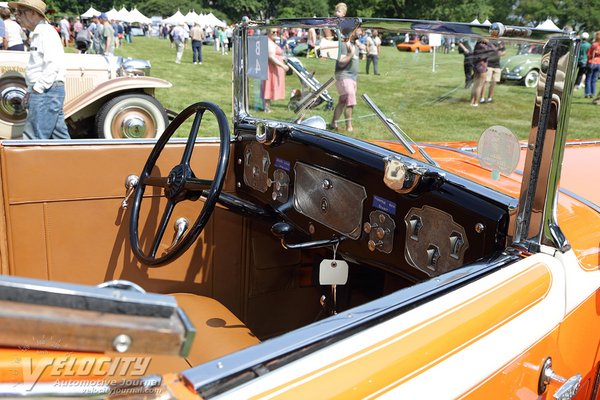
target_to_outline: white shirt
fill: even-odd
[[[49,24],[44,21],[38,23],[34,30],[31,34],[30,55],[26,68],[26,80],[28,88],[40,93],[50,88],[57,81],[65,82],[64,52],[63,47],[60,39],[55,29]]]
[[[367,48],[368,54],[373,55],[377,55],[379,54],[378,50],[378,46],[382,43],[378,35],[377,37],[369,37],[367,40]]]
[[[21,33],[21,29],[20,25],[11,19],[6,19],[8,20],[4,20],[6,35],[8,38],[8,48],[19,44],[23,44]]]

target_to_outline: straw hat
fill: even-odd
[[[45,18],[46,5],[43,1],[39,0],[20,0],[22,1],[8,2],[8,6],[11,8],[28,8],[38,13]]]

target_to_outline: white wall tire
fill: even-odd
[[[530,70],[526,75],[523,80],[524,85],[527,87],[531,88],[536,87],[539,79],[539,72],[536,70]]]
[[[144,94],[128,94],[115,97],[102,106],[97,114],[95,122],[97,137],[109,139],[130,138],[157,138],[163,133],[168,123],[168,118],[165,109],[154,97]]]

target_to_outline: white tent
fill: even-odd
[[[487,26],[491,26],[491,21],[490,23],[489,19],[486,19],[482,24],[482,25]]]
[[[119,12],[113,7],[112,9],[106,12],[106,17],[107,15],[108,20],[118,20],[119,16]]]
[[[481,24],[479,20],[477,18],[475,19],[470,23],[473,24]]]
[[[92,7],[90,7],[85,13],[81,14],[81,18],[86,19],[92,18],[92,17],[100,15],[100,12]]]
[[[128,16],[129,20],[128,22],[130,23],[134,23],[149,24],[152,22],[151,19],[145,16],[136,8],[134,8],[134,9],[130,11]]]
[[[178,10],[175,14],[169,17],[162,21],[165,23],[173,25],[184,24],[186,23],[185,16]]]
[[[185,20],[188,25],[192,25],[197,22],[199,15],[194,11],[189,11],[185,16]]]
[[[224,22],[220,20],[212,13],[212,12],[205,16],[205,22],[207,26],[212,26],[223,27],[223,28],[227,26]]]
[[[560,27],[559,29],[554,22],[548,18],[542,23],[536,26],[537,29],[551,30],[560,31]]]
[[[117,20],[128,22],[129,22],[129,14],[130,12],[123,6],[118,12],[118,16]]]

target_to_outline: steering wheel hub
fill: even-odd
[[[172,169],[169,174],[167,178],[167,185],[165,189],[165,194],[167,198],[172,199],[176,198],[183,192],[185,185],[186,180],[191,177],[191,170],[189,166],[179,164]]]

